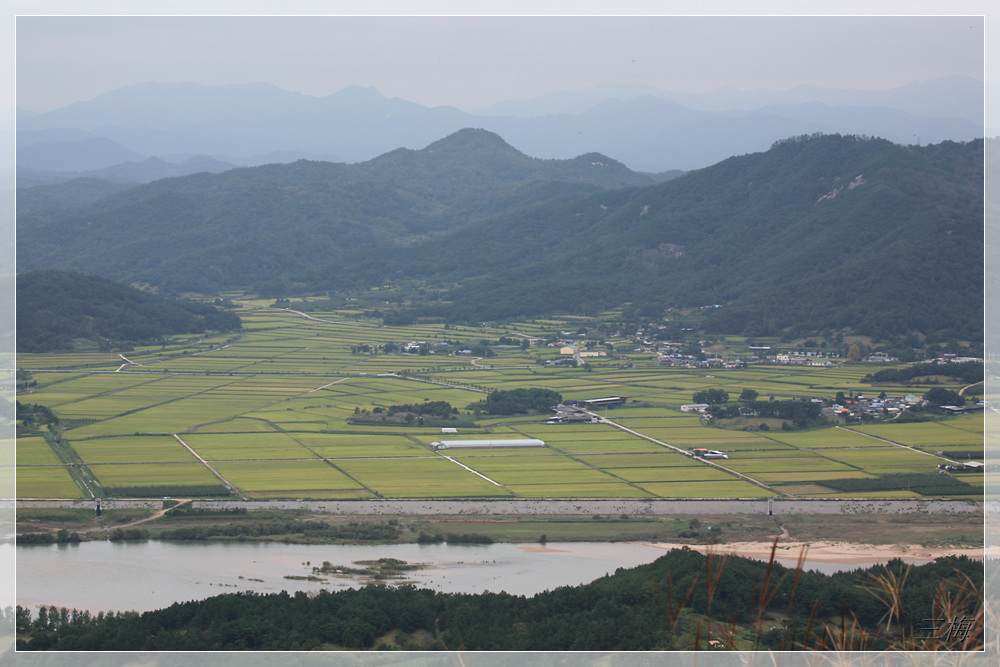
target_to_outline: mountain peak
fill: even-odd
[[[427,146],[424,150],[428,152],[457,151],[467,152],[471,150],[487,150],[491,152],[505,152],[511,154],[522,154],[511,146],[498,134],[479,128],[465,128],[449,135]]]

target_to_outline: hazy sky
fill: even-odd
[[[21,16],[16,19],[17,107],[41,112],[93,97],[124,85],[145,81],[219,83],[269,82],[287,90],[320,96],[330,94],[352,84],[375,87],[384,94],[431,106],[451,105],[469,110],[506,99],[525,99],[555,90],[582,90],[604,83],[645,84],[681,92],[703,92],[723,87],[780,90],[803,84],[843,88],[882,89],[956,73],[982,79],[984,64],[983,16],[810,17],[618,16],[564,17],[411,17],[201,17]]]

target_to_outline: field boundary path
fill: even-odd
[[[773,488],[747,475],[726,467],[713,461],[701,458],[697,458],[697,460],[704,464],[737,476],[746,481],[766,490],[784,497],[793,497],[788,494]],[[676,446],[658,440],[649,436],[633,430],[590,411],[591,415],[597,417],[600,423],[606,423],[629,433],[678,452],[686,456],[691,456],[688,452]]]
[[[444,458],[455,464],[480,477],[493,485],[507,489],[504,485],[494,480],[447,455],[439,454]]]
[[[172,434],[175,439],[198,459],[202,464],[228,487],[233,489],[237,488],[229,482],[223,475],[216,470],[202,457],[192,448],[177,434]]]
[[[391,372],[389,373],[380,373],[377,377],[392,377],[398,379],[425,383],[452,388],[465,390],[480,393],[488,393],[487,390],[451,383],[406,375],[401,375],[397,373]]]
[[[956,461],[941,455],[932,454],[928,452],[906,444],[894,441],[878,436],[870,434],[850,428],[837,425],[835,428],[848,431],[867,437],[871,438],[896,446],[938,459],[943,459],[953,464],[959,464]]]
[[[175,508],[192,502],[192,499],[180,499],[178,502],[170,507],[158,510],[151,515],[147,517],[124,524],[114,526],[107,529],[109,531],[113,528],[125,528],[130,527],[158,519],[164,516],[169,511]],[[107,502],[105,502],[105,507],[107,507]]]
[[[347,321],[341,321],[319,318],[313,316],[301,311],[294,310],[290,308],[284,308],[282,309],[270,309],[273,312],[287,312],[296,314],[310,320],[337,325],[341,325],[372,328],[370,325],[365,325],[364,323]],[[254,312],[268,312],[268,309],[261,309]]]
[[[965,392],[972,387],[985,383],[985,379],[977,382],[967,385],[961,388],[958,392],[958,396],[964,396]]]
[[[519,365],[517,366],[500,366],[479,364],[478,362],[484,359],[486,357],[475,357],[470,359],[470,364],[474,367],[480,369],[495,370],[530,369],[530,366]]]

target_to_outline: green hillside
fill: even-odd
[[[653,182],[651,177],[633,173],[608,158],[593,156],[564,161],[533,159],[518,152],[495,135],[479,130],[465,130],[418,151],[400,149],[363,164],[349,165],[307,161],[162,180],[102,200],[87,207],[22,213],[18,220],[19,263],[25,268],[62,268],[97,274],[126,282],[140,281],[172,292],[251,288],[274,294],[313,287],[317,269],[333,265],[337,274],[344,265],[375,258],[395,246],[409,246],[498,213],[513,211],[548,201],[575,198],[606,186]]]
[[[452,321],[498,320],[555,312],[588,314],[631,302],[634,312],[657,318],[678,307],[708,307],[704,325],[710,330],[753,335],[847,331],[880,337],[924,334],[978,341],[982,337],[983,211],[983,146],[981,141],[914,147],[864,137],[817,135],[778,142],[767,152],[739,156],[659,184],[595,153],[570,160],[535,160],[483,130],[463,130],[418,151],[400,149],[360,165],[302,162],[161,180],[76,209],[27,211],[18,217],[18,248],[21,267],[69,268],[129,282],[143,282],[168,292],[244,289],[278,297],[413,281],[436,290],[441,302],[413,308],[414,315],[436,315]]]
[[[102,278],[69,272],[39,269],[17,276],[17,348],[19,352],[46,352],[72,349],[80,340],[103,345],[156,340],[168,335],[203,333],[207,330],[226,331],[240,328],[240,317],[211,305],[173,299],[149,293]]]
[[[715,306],[706,321],[709,329],[768,336],[788,327],[803,333],[827,329],[851,329],[871,335],[952,330],[958,337],[981,339],[983,262],[982,142],[916,148],[850,137],[825,136],[786,141],[764,153],[737,157],[660,185],[590,195],[563,209],[553,206],[456,233],[447,247],[438,244],[432,264],[443,266],[450,254],[473,255],[477,246],[491,249],[465,264],[464,287],[455,293],[451,314],[459,318],[495,319],[560,307],[570,312],[594,312],[629,301],[651,316],[677,306]]]

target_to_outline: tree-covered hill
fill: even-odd
[[[737,157],[659,185],[597,193],[562,207],[557,205],[492,220],[489,224],[456,232],[448,242],[429,249],[423,260],[430,266],[447,266],[447,256],[475,257],[463,265],[463,287],[454,293],[452,317],[495,319],[560,308],[572,312],[594,312],[628,301],[655,317],[676,306],[714,306],[706,324],[716,330],[768,336],[788,327],[799,332],[848,328],[871,335],[950,331],[958,337],[981,339],[983,261],[982,142],[909,148],[874,139],[823,136],[785,141],[765,153]],[[490,250],[474,255],[476,247]]]
[[[19,352],[45,352],[72,349],[75,341],[83,339],[104,345],[151,341],[168,335],[202,333],[208,330],[227,331],[241,328],[239,316],[211,305],[174,299],[146,292],[99,277],[54,270],[38,270],[18,275],[16,283],[17,309],[16,345]]]
[[[418,151],[399,149],[358,166],[307,161],[160,180],[79,208],[22,212],[18,220],[19,264],[26,268],[60,268],[84,271],[127,282],[142,281],[168,291],[211,291],[251,287],[279,294],[297,282],[311,289],[316,269],[333,264],[333,276],[350,277],[346,264],[376,257],[396,245],[409,246],[492,215],[522,209],[548,201],[575,198],[604,187],[653,182],[652,177],[637,174],[604,156],[592,155],[572,160],[535,160],[515,150],[497,136],[481,130],[464,130]]]
[[[811,135],[778,142],[767,152],[742,155],[658,184],[596,153],[565,161],[528,158],[492,133],[466,129],[418,151],[400,149],[360,165],[302,162],[161,180],[75,209],[26,211],[17,219],[20,266],[70,268],[129,282],[142,281],[169,292],[253,289],[270,296],[359,288],[413,279],[444,291],[443,302],[414,311],[455,321],[495,320],[557,312],[588,314],[630,302],[636,311],[658,319],[676,307],[710,306],[705,325],[711,330],[751,335],[798,334],[836,330],[883,337],[919,333],[971,340],[981,339],[983,315],[983,141],[906,147],[863,136]]]
[[[90,177],[73,179],[57,184],[45,184],[18,188],[16,205],[19,211],[23,211],[51,207],[70,207],[89,203],[128,189],[134,187],[133,183],[114,182]]]

